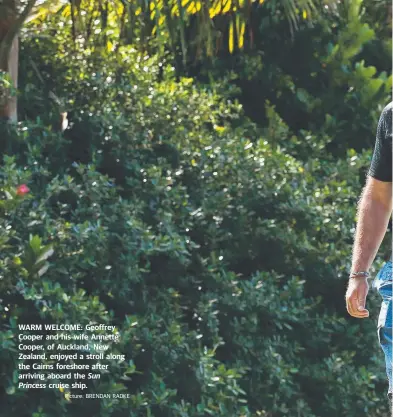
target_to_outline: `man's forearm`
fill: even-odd
[[[364,271],[368,271],[374,260],[386,232],[391,212],[389,208],[379,200],[372,197],[366,187],[359,203],[357,216],[358,218],[353,249],[351,272]]]

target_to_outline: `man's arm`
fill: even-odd
[[[351,271],[355,272],[360,271],[368,271],[372,264],[385,235],[392,210],[392,182],[380,181],[368,175],[366,185],[364,188],[358,205],[357,218],[358,218],[352,255],[352,266]]]
[[[375,257],[385,235],[392,208],[392,182],[381,181],[369,176],[363,191],[359,202],[357,215],[358,219],[353,247],[352,264],[351,272],[368,271]],[[366,278],[361,276],[349,280],[346,295],[346,304],[348,313],[353,317],[362,318],[369,317],[369,312],[365,307],[369,286]]]
[[[353,251],[351,272],[368,271],[377,253],[386,232],[392,209],[392,148],[391,144],[392,120],[392,101],[383,109],[378,122],[375,145],[371,163],[366,183],[359,202],[357,214],[358,221]]]
[[[391,141],[392,125],[392,111],[393,105],[391,101],[383,110],[378,122],[376,140],[370,168],[368,173],[368,177],[358,205],[357,216],[357,223],[353,248],[351,274],[357,272],[368,271],[376,255],[385,235],[392,209],[392,146]],[[349,279],[348,286],[345,298],[348,312],[351,316],[361,318],[369,317],[369,313],[365,306],[369,286],[367,280],[364,276],[356,276]]]

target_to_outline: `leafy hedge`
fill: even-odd
[[[264,108],[267,99],[276,106],[278,112],[294,134],[302,141],[306,140],[302,134],[303,130],[317,132],[321,136],[326,134],[329,140],[325,145],[327,151],[337,158],[345,158],[348,147],[360,152],[373,147],[375,139],[376,124],[382,109],[391,100],[392,78],[392,48],[391,29],[380,17],[386,15],[389,7],[387,3],[370,0],[355,0],[322,6],[317,9],[322,16],[311,25],[306,19],[300,23],[300,29],[294,38],[289,36],[287,24],[279,7],[275,10],[275,2],[270,3],[273,10],[264,7],[255,9],[250,24],[254,31],[253,42],[246,42],[245,50],[235,54],[223,53],[211,63],[207,62],[192,68],[191,73],[200,79],[209,82],[213,76],[217,78],[229,71],[234,75],[234,81],[240,90],[239,97],[248,115],[256,122],[264,126],[268,116]],[[309,153],[297,152],[292,155],[305,161],[309,158]]]
[[[122,49],[123,63],[80,52],[68,68],[70,81],[64,87],[73,97],[74,112],[70,114],[70,127],[63,136],[40,120],[22,123],[17,130],[7,129],[3,145],[6,155],[0,176],[3,194],[24,182],[31,191],[10,207],[5,193],[1,222],[1,330],[0,370],[3,387],[1,415],[46,417],[93,414],[104,416],[259,416],[301,415],[306,417],[384,415],[386,408],[384,395],[385,379],[372,321],[351,321],[345,316],[343,300],[359,186],[357,172],[368,165],[370,151],[360,155],[350,150],[346,159],[337,161],[323,154],[323,140],[314,132],[308,143],[292,136],[291,142],[313,150],[313,158],[304,163],[293,158],[279,145],[289,129],[267,101],[269,126],[263,135],[245,118],[238,104],[185,78],[177,81],[172,68],[164,65],[161,80],[157,80],[160,69],[156,58],[143,58],[129,48]],[[69,401],[66,392],[17,390],[18,373],[15,337],[18,323],[87,323],[91,321],[116,324],[123,339],[111,349],[126,354],[126,362],[110,362],[110,372],[90,384],[89,392],[129,392],[130,400]],[[35,263],[48,244],[55,252],[47,260],[50,267],[39,274]],[[81,67],[86,69],[76,86],[71,81]],[[120,69],[113,83],[108,79],[116,68]]]
[[[308,124],[296,130],[283,115],[283,103],[262,99],[266,119],[261,128],[249,120],[234,97],[239,93],[232,75],[204,88],[189,78],[179,78],[171,64],[171,57],[145,56],[126,46],[113,53],[69,46],[66,31],[41,39],[29,38],[22,43],[21,82],[23,90],[20,100],[22,122],[15,129],[2,124],[0,150],[4,157],[0,172],[0,313],[0,416],[43,417],[97,415],[101,416],[164,417],[230,416],[377,417],[386,416],[386,379],[375,327],[379,304],[375,294],[369,294],[373,320],[353,320],[346,315],[344,296],[355,224],[356,206],[372,150],[341,149],[341,159],[325,151],[334,138],[329,128],[333,115],[322,125]],[[122,337],[110,350],[127,355],[124,362],[110,361],[110,372],[102,372],[101,379],[90,383],[89,393],[127,392],[130,399],[70,400],[67,391],[18,390],[17,329],[18,323],[88,323],[92,321],[116,325]],[[63,99],[62,108],[68,111],[69,127],[62,135],[58,130],[58,103],[50,100],[52,90]],[[285,94],[285,82],[294,82],[279,69],[270,83]],[[357,104],[353,106],[373,120],[379,109]],[[350,80],[362,80],[363,75],[348,67]],[[27,185],[29,193],[15,192],[22,183]],[[294,91],[296,95],[302,87],[295,77]],[[374,99],[382,107],[385,92]],[[307,94],[304,105],[317,103]],[[391,249],[385,241],[382,251]],[[35,70],[27,57],[33,57]]]

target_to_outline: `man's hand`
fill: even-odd
[[[369,288],[369,285],[365,277],[357,277],[349,279],[348,287],[346,294],[346,304],[348,313],[352,316],[358,318],[364,318],[369,317],[369,311],[365,308],[366,300]]]

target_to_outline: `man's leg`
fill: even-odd
[[[378,289],[378,291],[382,298],[382,302],[378,322],[378,339],[385,356],[386,373],[387,373],[389,384],[388,395],[390,407],[392,407],[393,378],[392,361],[392,303],[392,261],[387,261],[379,272],[373,285]]]

